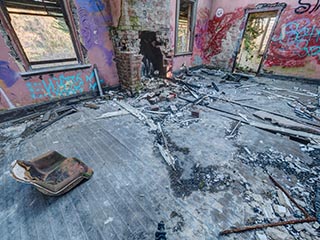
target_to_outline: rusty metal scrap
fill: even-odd
[[[266,228],[271,227],[281,226],[288,225],[297,224],[301,223],[314,222],[318,220],[314,217],[308,217],[310,218],[301,219],[297,219],[285,221],[277,222],[273,223],[256,225],[250,226],[246,226],[244,227],[231,229],[220,232],[220,235],[225,235],[233,233],[237,233],[254,230]]]
[[[315,196],[315,203],[316,217],[318,222],[320,223],[320,183],[318,183],[316,187]]]
[[[270,174],[269,176],[270,180],[272,181],[274,185],[278,187],[289,199],[292,203],[294,203],[297,208],[304,214],[305,218],[309,218],[310,216],[307,211],[294,200],[287,190],[282,187]]]
[[[296,219],[290,220],[271,223],[254,225],[250,226],[246,226],[238,228],[234,228],[226,230],[220,232],[220,235],[225,235],[233,233],[238,233],[242,232],[249,231],[271,227],[275,227],[280,226],[297,224],[302,223],[308,223],[317,221],[317,218],[315,217],[310,216],[308,212],[295,201],[286,189],[281,186],[270,174],[269,176],[270,180],[274,183],[273,184],[279,188],[299,210],[301,210],[305,217],[304,219]],[[320,204],[316,198],[316,210],[317,216],[319,215],[320,217],[320,214],[317,209],[317,204]]]

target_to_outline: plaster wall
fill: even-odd
[[[120,29],[129,29],[149,31],[157,31],[167,29],[169,26],[169,14],[170,0],[163,0],[161,1],[157,0],[122,0],[122,12],[119,24]]]
[[[320,27],[319,20],[320,4],[317,4],[318,1],[305,0],[287,0],[281,2],[287,5],[281,14],[270,42],[262,67],[261,72],[270,74],[319,79],[320,67]],[[230,2],[221,0],[217,0],[212,2],[211,6],[199,0],[198,9],[194,50],[190,61],[184,59],[193,66],[200,64],[209,64],[226,70],[231,71],[241,39],[241,34],[245,26],[245,9],[254,8],[258,4],[265,3],[273,4],[275,1],[266,0],[261,2],[251,0],[237,1]],[[175,69],[180,64],[178,60],[175,60]],[[204,16],[210,16],[208,19]]]
[[[59,72],[51,74],[44,74],[27,78],[22,78],[20,74],[26,71],[20,62],[16,60],[19,56],[14,55],[18,52],[13,53],[11,44],[9,42],[6,33],[2,30],[0,37],[0,110],[10,109],[63,97],[79,93],[97,90],[97,85],[93,73],[93,68],[82,70]],[[119,6],[112,1],[104,0],[75,0],[74,2],[76,9],[75,19],[79,29],[77,38],[80,38],[81,43],[87,54],[86,63],[97,66],[101,80],[102,85],[117,85],[119,81],[115,64],[113,61],[114,52],[112,42],[109,35],[109,27],[114,25],[118,21],[116,16],[119,16]]]

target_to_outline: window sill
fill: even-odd
[[[21,77],[29,77],[39,75],[41,75],[55,73],[69,71],[85,69],[89,68],[93,65],[89,64],[85,64],[83,65],[81,64],[77,65],[62,66],[58,67],[48,68],[33,70],[29,71],[20,73]]]
[[[175,56],[176,57],[187,56],[191,55],[190,56],[194,53],[192,52],[187,52],[183,53],[175,53],[174,57]]]

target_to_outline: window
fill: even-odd
[[[196,2],[192,0],[177,0],[177,11],[176,26],[175,53],[176,55],[183,54],[188,54],[192,53],[194,35],[195,21],[196,6]]]
[[[4,21],[7,32],[13,42],[12,44],[16,47],[27,70],[31,70],[77,64],[83,60],[79,50],[80,46],[72,32],[76,32],[73,28],[72,20],[68,16],[68,7],[64,0],[33,0],[29,1],[23,0],[0,0],[2,12],[2,18]]]

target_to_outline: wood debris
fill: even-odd
[[[100,108],[98,105],[91,103],[84,103],[83,106],[91,109],[95,109],[96,110]]]
[[[175,161],[173,157],[168,150],[163,147],[162,145],[158,144],[157,144],[159,151],[161,154],[161,155],[168,165],[172,167],[175,171],[176,170],[175,167]]]
[[[126,110],[134,116],[140,120],[144,122],[150,127],[152,131],[154,131],[158,128],[157,127],[152,120],[151,120],[144,114],[140,111],[136,109],[130,105],[124,102],[121,102],[117,100],[114,100],[117,104]]]
[[[95,118],[96,119],[112,118],[113,117],[121,116],[131,114],[127,111],[125,110],[118,110],[120,111],[109,112],[105,113],[100,116]]]
[[[253,113],[253,115],[261,119],[270,121],[273,124],[282,127],[288,128],[299,131],[302,131],[314,134],[320,134],[320,129],[314,128],[316,127],[311,127],[307,125],[299,123],[295,121],[279,116],[267,112],[261,111],[257,111]]]
[[[270,180],[289,198],[289,200],[297,206],[305,216],[305,218],[303,219],[297,219],[285,221],[275,222],[273,223],[261,224],[250,226],[246,226],[238,228],[234,228],[226,230],[220,232],[220,235],[225,235],[233,233],[238,233],[242,232],[249,231],[271,227],[281,226],[288,225],[303,223],[308,223],[317,221],[317,218],[315,217],[310,216],[307,211],[296,202],[291,196],[286,189],[283,188],[273,177],[269,175]]]

